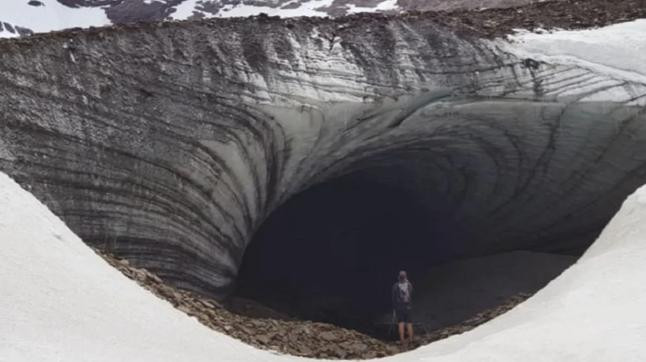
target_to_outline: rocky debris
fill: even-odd
[[[255,301],[238,296],[229,296],[224,303],[224,306],[230,311],[237,314],[253,318],[267,318],[279,320],[294,320],[294,318],[286,315]]]
[[[207,327],[226,334],[259,348],[273,350],[288,354],[305,357],[343,359],[355,359],[381,357],[398,353],[400,349],[392,343],[384,342],[357,332],[327,324],[315,322],[268,318],[255,318],[234,313],[226,308],[224,304],[217,301],[166,285],[160,278],[144,269],[132,267],[127,260],[117,259],[111,256],[99,253],[110,264],[154,294],[168,301],[179,310],[197,319]]]
[[[487,38],[501,37],[513,33],[514,29],[544,30],[555,29],[581,29],[599,27],[646,17],[646,0],[624,0],[619,2],[611,0],[502,0],[480,1],[465,0],[459,1],[431,0],[426,1],[410,0],[399,0],[397,4],[402,9],[402,13],[388,12],[347,14],[347,4],[372,5],[372,0],[336,0],[329,8],[321,8],[337,18],[281,18],[277,16],[270,17],[263,13],[246,18],[206,18],[205,13],[213,15],[218,13],[223,9],[223,4],[206,1],[199,2],[188,22],[198,22],[247,21],[246,19],[281,22],[290,29],[298,23],[312,23],[333,22],[354,28],[368,22],[383,22],[389,19],[426,19],[446,26],[460,33]],[[148,3],[140,0],[129,2],[116,2],[112,0],[106,0],[106,14],[116,26],[113,28],[133,31],[138,28],[158,27],[161,20],[164,25],[168,17],[174,12],[179,0],[169,1],[163,4],[158,2]],[[73,7],[81,7],[98,6],[99,3],[90,3],[85,0],[60,0],[63,4]],[[76,27],[52,33],[66,34],[83,30]],[[291,8],[295,3],[287,2],[284,8]],[[20,35],[32,35],[28,28]],[[282,3],[272,3],[272,7],[280,7]],[[97,32],[91,28],[84,31]],[[238,4],[238,0],[233,0],[232,4]]]
[[[542,2],[530,1],[517,1],[515,7],[509,4],[487,8],[476,8],[466,5],[456,8],[450,7],[446,10],[435,10],[444,8],[423,7],[424,10],[410,10],[403,13],[393,15],[362,13],[341,17],[333,20],[353,27],[358,24],[383,19],[399,18],[412,20],[423,19],[443,25],[459,34],[491,39],[508,35],[513,33],[515,29],[526,29],[531,31],[557,29],[582,29],[600,27],[642,18],[646,18],[646,0],[627,0],[618,2],[610,0],[548,0]]]
[[[117,258],[97,251],[107,262],[128,277],[157,296],[168,301],[177,309],[196,319],[209,328],[228,335],[261,349],[272,350],[291,355],[314,358],[341,359],[366,359],[390,356],[402,352],[403,348],[394,342],[380,340],[355,331],[324,323],[292,319],[252,301],[239,300],[234,303],[223,303],[194,293],[169,286],[159,277],[145,269],[135,268],[126,260]],[[530,296],[526,294],[519,294],[498,307],[481,313],[463,323],[424,334],[418,333],[415,342],[410,348],[415,348],[452,335],[465,332],[506,312]],[[231,309],[243,312],[248,315],[236,313]]]
[[[526,5],[514,7],[479,10],[461,10],[435,13],[439,21],[461,30],[489,38],[500,37],[511,33],[516,29],[526,29],[530,30],[559,28],[564,29],[579,29],[599,27],[646,17],[646,0],[626,0],[622,1],[602,0],[553,0],[541,2],[534,2]]]
[[[503,8],[516,7],[538,2],[541,2],[545,0],[449,0],[397,0],[397,5],[401,8],[410,11],[414,10],[419,11],[445,11],[475,9],[484,9]]]

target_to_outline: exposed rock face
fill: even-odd
[[[359,171],[409,189],[426,205],[441,197],[465,235],[453,244],[457,254],[466,255],[520,248],[553,251],[584,247],[617,209],[621,200],[646,180],[646,116],[644,112],[646,84],[618,78],[574,65],[547,64],[506,54],[493,43],[458,35],[423,15],[396,18],[368,17],[349,20],[280,20],[263,18],[171,24],[69,33],[0,42],[0,167],[43,201],[87,243],[131,260],[181,287],[209,294],[227,293],[251,235],[272,211],[296,192],[338,176]]]
[[[137,22],[147,22],[173,19],[180,20],[196,17],[224,17],[257,15],[263,12],[270,15],[277,15],[285,17],[298,16],[340,16],[355,12],[399,12],[409,10],[446,10],[506,7],[524,5],[538,0],[418,0],[414,1],[406,0],[284,0],[166,0],[162,1],[132,0],[127,1],[117,0],[33,0],[26,2],[22,7],[24,12],[21,17],[22,25],[46,23],[52,20],[43,18],[43,14],[48,14],[47,17],[61,17],[62,21],[69,22],[67,28],[85,25],[85,19],[78,23],[69,17],[69,10],[91,11],[97,13],[104,13],[111,24],[119,24]],[[14,2],[0,4],[0,14],[19,5]],[[64,6],[68,16],[53,9],[60,9],[60,5]],[[63,29],[58,26],[47,30]],[[94,23],[96,27],[106,23]],[[42,8],[35,12],[32,8]]]
[[[456,13],[468,27],[480,28],[484,25],[490,31],[496,30],[497,35],[505,33],[510,25],[525,28],[535,28],[563,27],[563,18],[569,19],[569,27],[583,27],[598,26],[616,21],[626,21],[646,12],[646,3],[642,0],[624,0],[620,2],[609,0],[592,0],[584,2],[573,0],[358,0],[170,0],[159,1],[139,0],[43,0],[26,2],[14,1],[0,3],[0,21],[7,23],[12,31],[4,30],[0,22],[0,37],[12,37],[79,27],[84,28],[128,23],[194,19],[214,17],[241,17],[264,14],[283,17],[315,16],[322,17],[336,17],[359,13],[386,13],[393,14],[420,11],[441,11],[440,18],[455,22]],[[470,10],[469,14],[462,14],[466,10]],[[500,14],[491,13],[499,10]]]

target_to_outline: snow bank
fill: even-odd
[[[208,329],[142,288],[103,261],[42,204],[3,173],[0,173],[0,283],[0,361],[136,361],[140,362],[151,361],[264,361],[270,355]]]
[[[521,31],[509,37],[510,42],[498,40],[497,44],[503,49],[521,58],[528,58],[552,64],[570,64],[583,67],[604,74],[609,74],[623,80],[637,82],[646,82],[646,19],[617,24],[598,29],[594,29],[575,31],[556,31],[548,33],[535,33],[527,31]]]
[[[0,174],[0,233],[2,260],[0,275],[3,296],[0,300],[0,361],[7,361],[251,361],[294,360],[298,358],[280,356],[257,350],[208,329],[138,286],[113,269],[87,247],[55,216],[43,205],[4,174]],[[646,186],[630,197],[590,250],[572,267],[536,295],[510,312],[472,331],[390,359],[394,361],[548,361],[574,360],[587,361],[640,361],[646,351],[646,314],[642,311],[646,302],[646,268],[643,262],[646,257]]]
[[[646,185],[628,199],[594,244],[577,263],[533,297],[510,312],[470,332],[444,340],[410,353],[393,357],[392,361],[618,361],[642,361],[646,352],[646,314],[643,309],[646,304],[646,267],[644,263],[646,256]]]

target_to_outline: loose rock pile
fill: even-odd
[[[542,29],[584,29],[609,25],[633,20],[646,17],[646,0],[551,0],[530,3],[526,5],[516,7],[479,10],[458,10],[444,13],[438,11],[438,21],[443,22],[459,30],[464,30],[488,38],[501,37],[512,33],[519,28],[531,30]]]
[[[120,260],[108,255],[100,254],[110,264],[157,296],[166,300],[185,313],[196,318],[207,327],[226,334],[259,348],[273,350],[288,354],[306,357],[340,359],[357,359],[382,357],[399,353],[400,349],[394,344],[381,341],[358,332],[323,323],[271,318],[254,318],[232,313],[220,302],[186,291],[177,289],[165,284],[160,278],[144,269],[132,267],[127,260]]]
[[[195,318],[207,327],[233,337],[258,348],[277,351],[287,354],[313,358],[342,359],[365,359],[389,356],[402,352],[403,348],[393,342],[382,341],[355,331],[324,323],[296,320],[267,309],[264,313],[272,318],[252,317],[235,313],[220,302],[186,291],[177,289],[166,284],[158,277],[144,269],[136,268],[130,265],[128,261],[98,252],[106,261],[125,275],[156,295],[168,301],[179,310]],[[413,348],[456,334],[465,332],[507,311],[530,296],[521,293],[498,307],[479,314],[461,324],[442,329],[417,337]]]

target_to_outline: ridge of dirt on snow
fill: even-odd
[[[143,22],[103,27],[91,27],[87,29],[74,28],[46,33],[39,33],[29,37],[0,39],[0,44],[28,44],[44,39],[60,37],[67,38],[79,33],[93,34],[103,36],[107,32],[120,32],[152,29],[161,26],[170,26],[185,27],[191,24],[207,24],[211,26],[218,25],[226,28],[228,24],[239,22],[274,22],[281,26],[293,29],[298,23],[327,24],[340,26],[346,29],[370,23],[378,25],[386,21],[399,20],[403,21],[428,20],[448,27],[461,34],[490,39],[512,34],[516,29],[538,30],[563,29],[568,30],[594,28],[629,21],[646,17],[646,0],[626,0],[619,2],[608,0],[549,0],[542,2],[536,2],[515,7],[482,9],[464,9],[448,11],[414,11],[397,14],[369,13],[359,13],[336,18],[307,17],[281,18],[277,16],[270,17],[265,14],[243,18],[215,18],[180,21]]]

